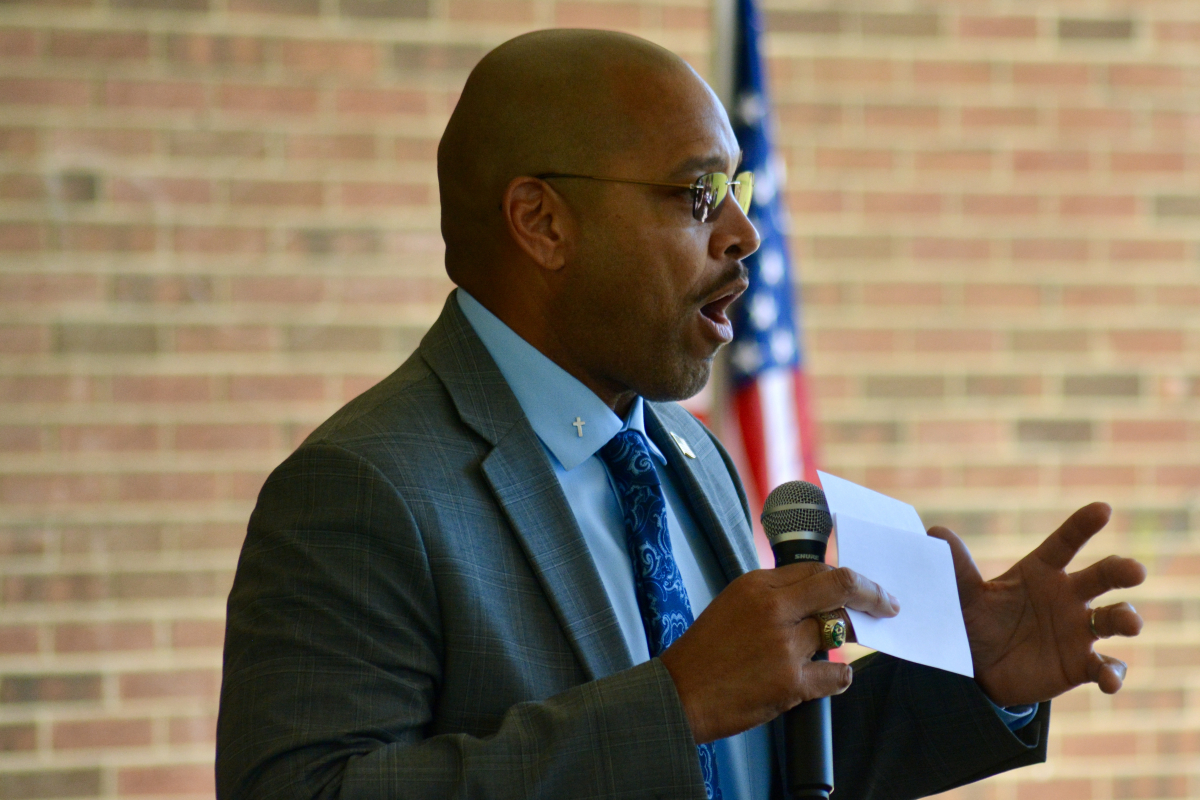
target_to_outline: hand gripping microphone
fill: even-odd
[[[771,544],[777,567],[801,561],[824,561],[827,543],[832,529],[832,520],[823,490],[809,482],[791,481],[778,486],[766,499],[761,519],[764,530]],[[822,697],[798,705],[784,714],[785,746],[785,783],[789,797],[826,800],[833,790],[833,757],[830,698]],[[813,660],[827,660],[827,654],[822,651],[813,655]]]

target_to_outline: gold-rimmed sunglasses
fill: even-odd
[[[534,176],[539,179],[554,179],[567,178],[688,189],[692,192],[692,214],[696,220],[703,223],[714,219],[731,188],[734,199],[744,212],[748,212],[751,204],[754,180],[753,173],[748,170],[736,174],[732,181],[726,173],[719,172],[709,173],[701,176],[691,184],[670,183],[563,173],[545,173]]]

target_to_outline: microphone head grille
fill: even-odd
[[[766,536],[773,542],[778,535],[804,531],[816,533],[827,538],[832,530],[832,520],[823,490],[814,484],[803,481],[790,481],[775,488],[766,499],[761,519]],[[796,505],[812,505],[818,508],[787,508]]]

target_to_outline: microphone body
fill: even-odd
[[[777,567],[802,561],[824,561],[828,539],[832,529],[832,522],[823,491],[811,483],[795,481],[776,487],[764,505],[762,523],[771,543]],[[827,800],[834,787],[832,729],[830,697],[822,697],[798,705],[784,714],[785,768],[785,785],[788,795],[796,800]],[[822,651],[813,656],[813,660],[827,660],[827,653]]]

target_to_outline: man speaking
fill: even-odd
[[[954,533],[932,529],[951,544],[976,673],[975,681],[880,655],[849,665],[809,660],[823,644],[815,614],[851,607],[880,617],[903,613],[883,588],[849,571],[812,563],[758,571],[742,484],[717,440],[675,402],[705,385],[715,352],[733,336],[726,310],[747,285],[741,260],[758,248],[757,234],[744,213],[752,193],[727,116],[713,93],[684,61],[649,42],[616,33],[575,30],[526,34],[491,51],[471,73],[438,150],[446,270],[458,287],[413,356],[395,373],[336,413],[268,478],[253,513],[229,602],[217,759],[218,794],[226,800],[321,798],[767,798],[781,793],[771,720],[803,701],[832,694],[837,797],[915,798],[1044,758],[1050,699],[1086,681],[1117,692],[1126,667],[1092,651],[1097,638],[1137,634],[1142,621],[1127,603],[1091,610],[1091,598],[1145,578],[1141,564],[1115,556],[1069,576],[1066,563],[1109,518],[1103,503],[1084,507],[1002,578],[985,583]]]

